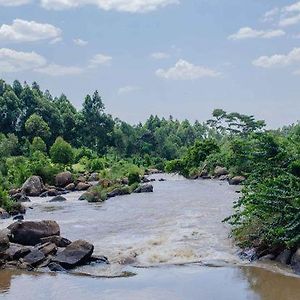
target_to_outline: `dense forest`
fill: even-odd
[[[267,130],[265,122],[243,114],[231,113],[216,108],[211,119],[203,123],[197,121],[192,124],[187,120],[179,121],[170,116],[168,119],[152,116],[145,122],[133,126],[106,113],[100,94],[96,91],[91,95],[86,95],[81,109],[77,110],[66,96],[52,97],[49,91],[42,91],[35,81],[31,86],[14,81],[12,85],[0,80],[0,190],[1,206],[8,210],[14,205],[9,197],[9,190],[20,187],[30,175],[39,175],[45,183],[53,184],[54,176],[62,171],[68,170],[75,174],[86,172],[98,172],[107,177],[128,177],[133,178],[135,173],[142,175],[145,169],[152,168],[179,173],[188,178],[213,178],[223,176],[224,180],[234,183],[234,178],[244,185],[240,200],[234,205],[235,213],[226,220],[233,226],[233,234],[240,245],[244,247],[254,247],[262,254],[268,248],[278,252],[285,248],[296,249],[300,242],[300,124],[295,124],[276,130]]]

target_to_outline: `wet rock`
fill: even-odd
[[[100,179],[99,174],[95,172],[96,173],[93,173],[89,176],[88,181],[91,182],[98,181]]]
[[[75,184],[73,183],[71,183],[69,184],[64,188],[68,191],[74,191],[75,189]]]
[[[58,191],[55,189],[49,189],[48,192],[48,196],[54,196],[52,197],[59,195],[59,191]]]
[[[50,271],[57,272],[64,272],[66,271],[62,266],[55,262],[52,262],[48,264],[48,269],[49,267]]]
[[[46,191],[42,193],[39,195],[39,197],[44,198],[44,197],[48,197],[48,192]]]
[[[300,275],[300,248],[298,248],[298,249],[293,255],[291,259],[291,264],[292,268],[295,272],[296,274]]]
[[[134,189],[134,193],[146,193],[153,192],[153,186],[150,184],[147,184],[139,186],[135,191]]]
[[[229,184],[232,185],[239,185],[243,183],[246,179],[244,176],[236,176],[230,179],[229,180]]]
[[[150,181],[147,177],[143,176],[141,179],[142,182],[145,183],[149,183]]]
[[[83,182],[79,182],[76,187],[76,190],[80,191],[84,191],[89,189],[91,186],[91,184]]]
[[[91,244],[85,241],[81,240],[76,240],[78,241],[73,242],[65,248],[62,252],[58,253],[56,257],[52,260],[67,269],[74,268],[74,267],[85,263],[89,261],[93,252],[94,248],[95,247]]]
[[[71,183],[72,183],[72,176],[71,172],[67,171],[68,172],[63,172],[56,175],[55,180],[55,185],[59,187],[64,187]]]
[[[12,196],[11,195],[11,199],[12,199],[16,201],[21,203],[24,202],[29,202],[31,201],[28,196],[27,196],[23,193],[19,192],[21,193],[17,193]]]
[[[37,222],[31,221],[23,221],[25,222],[19,221],[12,224],[7,228],[11,231],[11,239],[10,237],[11,242],[17,243],[23,245],[31,245],[33,246],[41,242],[41,238],[43,238],[55,235],[60,235],[60,229],[58,224],[54,221],[49,221],[44,221]]]
[[[91,256],[90,261],[91,262],[98,263],[102,263],[109,264],[109,261],[107,257],[103,256]]]
[[[4,230],[1,230],[0,233],[0,252],[6,251],[10,246],[10,243],[8,235],[8,231]]]
[[[44,253],[45,256],[52,255],[56,254],[57,250],[58,250],[56,244],[54,243],[48,242],[46,243],[45,243],[38,247],[38,251],[39,250]]]
[[[47,242],[53,243],[58,247],[62,247],[64,248],[71,244],[71,241],[67,239],[57,235],[55,236],[51,236],[43,238],[41,238],[41,243],[49,243]]]
[[[5,210],[6,209],[0,208],[0,219],[5,219],[10,218],[10,214]]]
[[[42,263],[45,258],[45,254],[41,251],[37,249],[34,249],[30,251],[30,253],[26,255],[23,259],[24,262],[34,267],[41,263]]]
[[[10,214],[13,216],[20,214],[25,214],[26,212],[26,207],[21,203],[18,202],[14,203],[14,204],[11,210]]]
[[[42,180],[41,177],[37,176],[32,176],[26,180],[21,189],[24,194],[28,196],[38,196],[42,193],[44,189],[44,185]]]
[[[16,194],[19,193],[21,193],[21,189],[11,189],[10,191],[9,189],[9,194],[11,197]]]
[[[166,181],[166,179],[162,178],[161,178],[157,181],[162,182]]]
[[[18,244],[15,244],[11,243],[9,247],[5,252],[4,256],[6,259],[7,260],[17,260],[24,257],[28,254],[30,253],[31,249],[28,247],[23,246]]]
[[[119,196],[130,194],[130,193],[129,189],[123,188],[117,188],[115,189],[109,193],[107,195],[108,198],[110,198],[114,197]]]
[[[292,255],[292,251],[288,249],[283,250],[278,256],[277,256],[275,260],[278,262],[279,262],[283,264],[288,264],[286,265],[290,264]]]
[[[13,217],[13,220],[24,220],[24,215],[17,215]]]
[[[58,196],[57,196],[48,201],[49,202],[63,202],[68,200],[64,197],[60,195]]]

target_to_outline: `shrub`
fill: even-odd
[[[42,152],[46,152],[47,148],[45,143],[42,138],[38,137],[34,137],[33,141],[32,142],[31,149],[32,153],[38,151]]]
[[[56,163],[67,165],[67,164],[71,164],[73,161],[74,156],[72,146],[68,143],[65,141],[64,141],[62,137],[58,137],[50,149],[50,156],[53,162]]]
[[[130,174],[129,172],[128,179],[128,184],[131,185],[135,183],[139,183],[140,181],[140,174],[137,172],[131,172]]]

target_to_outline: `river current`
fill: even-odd
[[[154,193],[136,194],[112,198],[103,203],[93,204],[78,200],[81,193],[66,194],[67,202],[50,203],[48,198],[32,198],[26,216],[26,220],[38,220],[47,219],[56,220],[61,228],[61,235],[71,240],[83,239],[95,244],[95,255],[106,255],[110,261],[110,265],[91,265],[79,268],[72,274],[27,273],[5,270],[0,271],[0,299],[56,299],[165,299],[184,300],[188,299],[273,300],[300,300],[300,278],[294,275],[287,269],[272,263],[257,263],[253,265],[241,260],[238,255],[239,250],[229,237],[230,228],[221,221],[231,213],[233,203],[239,196],[235,187],[229,186],[226,182],[198,180],[193,181],[177,176],[161,174],[155,176],[156,180],[162,177],[168,181],[154,182]],[[0,227],[6,227],[12,220],[1,220]]]

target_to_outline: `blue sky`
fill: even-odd
[[[255,115],[259,118],[266,119],[269,126],[276,127],[299,120],[300,101],[300,2],[295,1],[242,0],[129,0],[0,0],[0,77],[10,82],[16,79],[29,82],[37,81],[43,89],[49,89],[53,95],[60,95],[63,91],[75,105],[79,108],[86,94],[98,89],[102,96],[108,112],[115,116],[132,123],[143,121],[151,114],[166,116],[172,115],[177,118],[203,121],[209,118],[213,109],[217,108]]]

